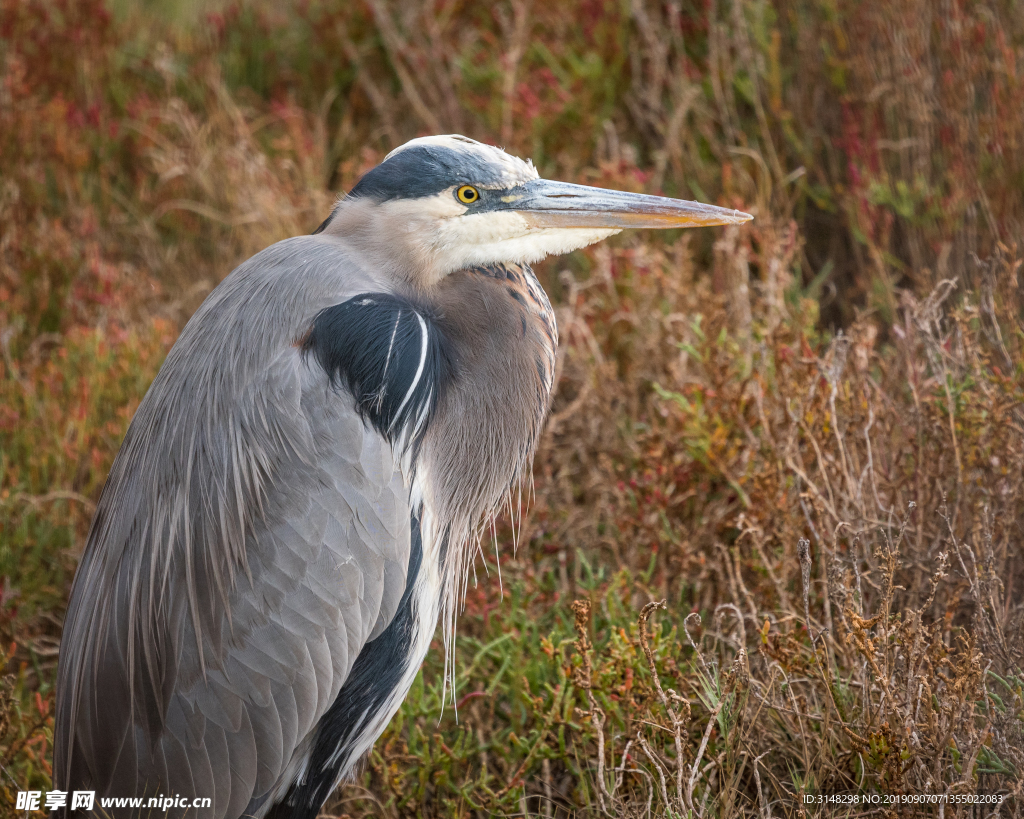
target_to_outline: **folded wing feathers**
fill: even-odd
[[[308,315],[346,297],[345,287],[373,284],[339,268],[338,248],[332,241],[304,238],[278,244],[240,268],[207,301],[186,328],[137,413],[109,477],[73,592],[61,656],[55,782],[66,784],[74,771],[94,770],[109,780],[92,784],[133,793],[144,770],[185,791],[213,781],[217,816],[242,811],[255,794],[270,788],[332,700],[385,603],[397,597],[385,584],[406,585],[400,569],[408,562],[408,496],[386,443],[328,388],[326,375],[312,371],[294,344],[305,328],[282,326],[278,315]],[[362,587],[322,587],[316,575],[323,565],[344,566],[352,547],[365,552],[374,537],[385,537],[395,554],[373,554],[376,568],[358,576]],[[124,686],[132,706],[112,756],[105,753],[117,725],[97,727],[95,718],[115,686]],[[297,296],[286,280],[299,265],[322,278]],[[239,325],[236,308],[244,294],[251,327]],[[325,447],[341,453],[336,466],[324,472]],[[361,482],[371,497],[343,497]],[[374,466],[375,483],[366,482],[362,463]],[[251,282],[277,268],[279,281]],[[161,730],[152,756],[142,751]],[[289,306],[286,301],[302,297],[311,304]],[[265,316],[251,301],[262,297]],[[238,605],[248,595],[251,608]]]

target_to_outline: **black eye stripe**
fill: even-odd
[[[503,188],[528,181],[534,174],[527,175],[526,167],[520,172],[510,172],[508,167],[476,152],[435,145],[422,145],[403,150],[367,173],[348,194],[354,198],[365,196],[384,201],[395,199],[412,199],[436,195],[452,187],[468,184],[468,180],[488,188]],[[478,200],[483,196],[478,189]]]

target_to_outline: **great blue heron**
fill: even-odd
[[[393,151],[343,198],[314,235],[283,240],[252,257],[224,279],[186,325],[137,411],[106,482],[72,590],[60,652],[53,780],[59,790],[95,790],[99,797],[209,796],[213,806],[189,816],[315,817],[321,805],[378,737],[408,692],[441,617],[449,650],[475,534],[529,469],[552,389],[557,334],[552,308],[528,263],[591,244],[626,228],[720,225],[747,221],[748,214],[707,205],[541,180],[530,163],[459,135],[416,139]]]

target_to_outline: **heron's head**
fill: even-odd
[[[753,218],[744,212],[693,202],[603,189],[541,179],[532,164],[491,146],[457,135],[417,138],[392,151],[381,164],[366,174],[341,202],[321,229],[353,240],[378,263],[421,284],[432,284],[455,270],[496,263],[528,263],[583,247],[628,228],[673,228],[736,224]]]

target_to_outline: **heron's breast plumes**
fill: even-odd
[[[441,282],[435,302],[439,321],[453,350],[453,376],[439,401],[424,438],[417,468],[423,468],[430,481],[424,488],[424,502],[432,509],[438,537],[447,540],[443,617],[446,645],[451,651],[456,612],[462,600],[468,572],[487,524],[506,504],[515,521],[522,481],[529,481],[533,457],[550,401],[554,379],[557,330],[551,304],[532,271],[527,265],[501,264],[456,272]]]

